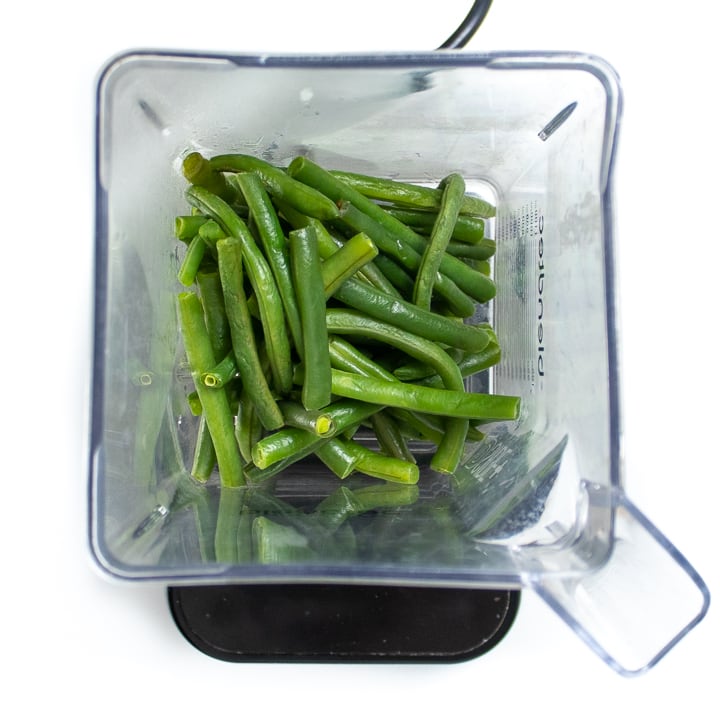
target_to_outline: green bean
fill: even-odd
[[[238,533],[240,517],[246,490],[242,488],[235,488],[221,487],[215,536],[215,555],[217,563],[236,564],[238,559]]]
[[[235,173],[253,171],[258,175],[270,194],[284,201],[305,215],[323,220],[328,220],[337,217],[338,211],[334,203],[321,193],[305,184],[294,179],[284,171],[263,160],[249,155],[239,154],[227,154],[213,157],[209,161],[209,166],[215,170]]]
[[[383,322],[370,319],[350,310],[328,309],[326,313],[327,330],[332,333],[358,335],[387,343],[420,360],[432,365],[437,371],[447,389],[462,393],[464,389],[462,377],[456,364],[438,345],[416,335],[397,329]],[[447,420],[445,434],[431,462],[431,467],[440,472],[454,472],[461,459],[468,427],[467,419],[458,417]]]
[[[202,270],[197,275],[196,280],[203,309],[206,326],[209,334],[216,362],[221,361],[232,349],[232,344],[230,330],[225,309],[225,303],[220,276],[217,270],[208,271]]]
[[[185,242],[189,242],[199,233],[201,226],[207,222],[206,218],[202,216],[188,215],[180,215],[175,218],[174,225],[174,234],[177,239]]]
[[[404,459],[382,455],[360,445],[359,458],[355,466],[357,472],[391,482],[412,485],[418,484],[419,476],[419,469],[417,465]]]
[[[384,255],[379,255],[374,261],[379,269],[388,279],[401,296],[407,299],[412,298],[414,283],[413,277],[392,259]],[[474,303],[473,305],[473,313],[474,311]]]
[[[444,425],[436,423],[429,422],[429,416],[396,408],[389,408],[388,412],[400,423],[399,428],[406,436],[427,441],[439,447],[445,435],[445,430]]]
[[[315,455],[340,479],[345,479],[355,470],[359,457],[357,453],[349,451],[347,447],[347,441],[335,437],[315,450]]]
[[[323,260],[327,260],[341,248],[344,243],[332,236],[323,223],[315,218],[311,218],[302,214],[281,202],[278,205],[282,214],[294,229],[299,229],[311,225],[317,234],[320,255]],[[388,293],[399,297],[400,295],[392,284],[372,261],[365,264],[362,270],[358,272],[358,277],[373,286]]]
[[[485,222],[483,218],[460,214],[457,219],[452,234],[453,240],[465,247],[479,245],[483,245],[486,241],[491,242],[485,236]],[[426,234],[432,229],[438,212],[425,210],[413,210],[384,205],[385,211],[408,226],[422,234]]]
[[[414,272],[418,271],[422,262],[422,254],[427,242],[420,236],[416,236],[415,248],[405,239],[400,238],[395,231],[387,228],[375,218],[369,214],[360,210],[348,202],[342,202],[340,209],[340,219],[356,232],[364,232],[369,235],[381,251],[398,262],[405,268]],[[446,300],[456,313],[464,317],[469,317],[474,313],[475,304],[472,298],[457,286],[453,280],[445,276],[439,276],[437,280],[438,293]]]
[[[383,379],[392,382],[399,382],[398,378],[381,366],[371,360],[364,354],[341,337],[331,336],[330,341],[331,360],[334,368],[371,377]],[[411,436],[428,440],[439,446],[445,436],[445,429],[437,430],[435,426],[430,426],[425,418],[415,413],[394,408],[388,408],[389,414],[412,428],[414,432]]]
[[[198,427],[197,436],[193,458],[190,473],[193,478],[199,482],[204,483],[208,481],[217,463],[215,449],[213,443],[205,417],[201,415]]]
[[[227,236],[227,234],[217,222],[213,220],[206,220],[200,228],[199,233],[209,246],[214,247],[217,241]]]
[[[320,191],[337,203],[343,205],[342,214],[343,223],[351,223],[356,232],[365,231],[378,246],[382,252],[386,252],[412,270],[416,270],[419,265],[424,240],[404,224],[388,214],[378,205],[324,169],[304,157],[297,157],[289,164],[288,173]],[[464,300],[450,278],[442,278],[439,283],[439,290],[448,301],[458,303]],[[420,243],[420,249],[411,247],[407,242],[411,239]],[[469,299],[465,298],[465,306],[469,309]]]
[[[325,297],[320,259],[317,246],[317,237],[310,226],[291,231],[289,235],[293,277],[298,303],[302,328],[302,355],[305,365],[305,376],[302,388],[302,403],[307,410],[316,410],[327,405],[331,401],[330,382],[330,358],[328,348],[327,328],[325,322]]]
[[[489,261],[485,260],[477,260],[469,258],[466,258],[466,261],[477,271],[489,277],[491,276],[492,269]]]
[[[483,351],[476,353],[470,353],[464,356],[458,363],[458,367],[463,377],[468,377],[497,364],[501,358],[501,348],[497,343],[491,342]],[[418,383],[430,387],[440,387],[442,381],[438,375],[434,374],[418,379]],[[408,380],[412,378],[406,377],[402,379]]]
[[[484,348],[489,341],[487,332],[481,328],[468,324],[460,323],[415,306],[411,303],[389,295],[350,278],[337,290],[334,297],[352,308],[362,311],[372,318],[384,321],[433,341],[471,351],[478,351]]]
[[[319,437],[331,436],[335,430],[335,423],[332,417],[327,413],[317,410],[307,410],[299,403],[289,400],[285,400],[278,403],[280,409],[283,415],[285,425],[292,427],[300,428],[311,432]]]
[[[451,237],[465,192],[465,181],[457,172],[445,177],[441,184],[443,191],[441,205],[428,243],[424,251],[419,269],[416,277],[413,295],[413,302],[420,307],[430,310],[433,289],[447,245]]]
[[[258,303],[260,317],[268,349],[273,377],[279,393],[288,392],[292,385],[292,371],[289,339],[285,331],[284,312],[280,295],[269,267],[246,225],[223,200],[202,188],[194,186],[185,191],[190,203],[201,209],[218,222],[228,235],[238,239],[241,243],[243,259]]]
[[[364,316],[356,311],[337,308],[328,308],[325,314],[327,330],[333,334],[357,336],[382,342],[398,349],[411,356],[431,364],[442,377],[445,383],[454,389],[459,390],[463,387],[462,378],[456,364],[443,349],[436,344],[422,337],[395,327],[390,324]]]
[[[204,369],[213,365],[215,360],[211,342],[205,324],[201,302],[194,293],[185,292],[178,295],[179,324],[194,382],[215,448],[221,483],[224,486],[235,487],[244,485],[244,480],[239,452],[233,433],[233,418],[226,393],[206,388],[199,378]]]
[[[449,255],[465,259],[487,260],[495,254],[497,247],[495,241],[488,238],[483,238],[482,242],[472,245],[459,242],[449,242],[446,251]]]
[[[397,407],[424,413],[472,419],[480,419],[502,421],[518,419],[519,398],[506,395],[462,392],[453,390],[432,388],[408,383],[395,383],[373,378],[369,378],[333,369],[331,373],[333,393],[342,397],[361,400],[379,405]]]
[[[423,253],[426,242],[423,238],[401,222],[387,213],[382,207],[364,196],[335,176],[304,157],[296,157],[290,164],[288,171],[291,175],[316,188],[338,203],[345,201],[380,225],[396,238],[396,250],[405,258],[412,257],[411,249],[418,255]],[[440,273],[465,293],[479,302],[485,302],[495,297],[495,287],[492,281],[452,256],[446,254],[441,261]],[[381,244],[382,240],[366,230],[383,252],[390,252],[394,249],[389,245],[387,251]],[[444,281],[442,277],[437,291],[444,292]],[[348,218],[347,210],[342,218],[347,222]],[[361,227],[355,227],[356,231],[365,230]],[[456,313],[465,316],[460,312]]]
[[[255,460],[244,469],[248,482],[253,485],[258,485],[274,477],[296,463],[312,454],[320,447],[329,441],[328,437],[319,437],[311,433],[295,428],[286,428],[278,432],[286,430],[297,431],[297,437],[294,443],[289,443],[287,447],[283,448],[275,461],[266,463],[261,460],[262,467],[255,464]],[[265,439],[272,436],[267,436],[253,446],[253,452]]]
[[[189,183],[202,187],[224,199],[224,200],[231,203],[235,196],[234,190],[230,187],[221,173],[212,168],[207,159],[202,156],[199,152],[192,152],[184,158],[182,166],[183,174]]]
[[[323,261],[321,268],[324,289],[326,298],[331,297],[344,281],[353,275],[378,255],[378,250],[370,238],[364,233],[360,233],[354,236],[335,252]]]
[[[233,351],[239,375],[264,427],[275,430],[283,425],[283,418],[265,378],[256,345],[250,316],[243,286],[243,257],[240,240],[234,236],[219,241],[217,245],[220,276],[225,297],[225,305],[232,338]]]
[[[322,440],[329,439],[321,437],[314,433],[304,429],[290,426],[286,426],[276,432],[266,436],[256,443],[252,449],[252,461],[257,468],[263,470],[291,456],[298,460],[314,451],[314,447],[320,445]]]
[[[235,359],[234,353],[231,351],[218,363],[210,370],[202,374],[201,379],[206,386],[218,388],[223,387],[238,375],[237,366]]]
[[[192,286],[205,254],[206,249],[206,245],[202,237],[198,233],[189,244],[177,274],[178,281],[187,287]]]
[[[394,457],[410,462],[415,463],[416,462],[396,424],[387,412],[382,411],[377,413],[370,418],[373,430],[380,446],[385,454]]]
[[[300,317],[291,276],[287,243],[276,212],[264,187],[257,174],[251,172],[235,174],[234,179],[248,205],[251,218],[254,222],[281,297],[286,316],[286,320],[296,347],[300,349],[302,340]]]
[[[363,374],[372,377],[377,377],[391,381],[398,380],[394,375],[378,364],[373,361],[343,338],[331,335],[329,338],[329,347],[332,365],[337,369]]]
[[[260,470],[265,469],[291,455],[295,456],[304,457],[314,451],[326,438],[319,438],[315,434],[299,428],[285,427],[261,439],[253,448],[253,461]],[[334,424],[333,436],[336,436],[348,427],[364,420],[379,410],[381,406],[352,400],[340,400],[326,407],[323,413],[329,416]]]
[[[368,197],[411,207],[435,209],[440,207],[442,191],[417,184],[403,182],[343,171],[332,171],[332,174],[363,194]],[[494,217],[495,209],[493,205],[475,196],[466,195],[461,206],[461,212],[465,214],[476,215],[480,217]]]
[[[235,426],[235,435],[242,458],[248,463],[252,462],[252,449],[257,442],[261,439],[263,430],[260,420],[252,400],[246,388],[242,389]]]
[[[187,401],[188,407],[192,415],[198,417],[202,415],[202,405],[198,395],[197,391],[191,391],[187,396]]]

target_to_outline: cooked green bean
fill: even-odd
[[[197,436],[190,473],[193,478],[199,482],[204,483],[208,481],[217,463],[215,449],[213,443],[205,417],[201,416],[197,432]]]
[[[316,219],[307,216],[279,201],[278,205],[281,213],[294,229],[299,229],[311,225],[317,234],[320,255],[322,259],[326,260],[338,251],[343,245],[342,241],[332,236],[323,223]],[[366,264],[357,276],[371,285],[392,295],[401,296],[390,282],[372,261]]]
[[[483,218],[460,214],[457,219],[451,236],[457,244],[468,246],[482,245],[489,239],[485,237],[485,222]],[[421,210],[412,210],[393,206],[383,205],[385,211],[421,234],[426,234],[431,231],[437,216],[437,211]]]
[[[332,333],[356,335],[384,342],[406,353],[435,367],[446,388],[462,394],[464,390],[463,380],[457,365],[438,345],[414,334],[406,332],[379,321],[368,318],[352,310],[327,309],[326,320],[328,331]],[[460,417],[448,418],[444,436],[431,461],[431,466],[435,471],[453,473],[461,459],[468,427],[467,419]]]
[[[202,237],[198,234],[192,240],[188,246],[180,266],[177,275],[179,282],[187,287],[192,286],[205,254],[206,248],[206,244]]]
[[[238,533],[240,516],[246,492],[245,488],[228,488],[221,488],[218,510],[218,516],[215,537],[215,553],[216,561],[220,563],[235,564],[238,560]]]
[[[413,302],[420,307],[430,310],[433,290],[444,254],[453,232],[465,191],[465,183],[463,177],[454,172],[442,181],[442,198],[440,208],[430,238],[422,256],[421,264],[417,272],[413,295]]]
[[[214,247],[217,241],[228,235],[217,222],[213,220],[206,220],[199,229],[199,233],[210,247]]]
[[[282,427],[283,418],[265,378],[256,345],[250,316],[243,286],[243,258],[241,242],[237,237],[230,237],[219,241],[217,245],[219,269],[225,300],[226,311],[231,332],[233,351],[239,375],[254,405],[263,426],[270,430]]]
[[[479,351],[487,345],[489,338],[484,329],[468,324],[460,323],[417,307],[411,303],[389,295],[375,288],[369,287],[351,277],[335,292],[335,297],[347,305],[363,312],[375,319],[382,320],[435,342],[472,351]]]
[[[291,161],[288,171],[291,175],[316,188],[338,203],[345,201],[353,206],[361,213],[376,221],[395,237],[404,257],[410,257],[409,251],[413,249],[417,255],[423,253],[426,242],[423,238],[401,222],[387,213],[382,207],[370,200],[338,178],[306,158],[299,156]],[[495,287],[491,280],[446,253],[442,260],[440,271],[461,290],[479,302],[485,302],[495,297]],[[379,238],[368,232],[370,236],[382,251],[386,251]],[[438,291],[442,292],[443,283],[439,282]],[[347,211],[343,219],[347,221]],[[357,231],[364,230],[358,226]],[[390,245],[387,251],[392,251]]]
[[[379,255],[374,261],[378,268],[389,280],[400,295],[406,299],[411,299],[414,286],[414,278],[392,259],[384,255]]]
[[[426,441],[439,446],[445,435],[445,429],[443,423],[433,423],[429,422],[429,416],[396,408],[387,408],[390,415],[398,421],[400,431],[404,433],[407,437]]]
[[[221,361],[232,349],[230,330],[226,315],[224,298],[220,276],[217,270],[208,271],[202,270],[195,276],[203,309],[206,327],[211,341],[216,362]]]
[[[186,192],[189,201],[217,221],[229,236],[237,238],[241,243],[243,259],[258,303],[260,317],[268,349],[273,377],[279,392],[288,392],[292,385],[292,373],[290,343],[285,330],[284,312],[280,295],[268,264],[258,247],[246,225],[223,200],[203,188],[192,186]]]
[[[250,155],[238,154],[227,154],[213,157],[209,160],[209,164],[212,169],[225,172],[244,172],[253,171],[258,175],[270,194],[284,201],[306,215],[324,220],[335,218],[339,213],[334,203],[321,193],[305,184],[294,179],[284,171],[263,160]]]
[[[199,233],[201,226],[207,222],[206,218],[201,215],[180,215],[175,218],[174,225],[174,232],[177,239],[185,242],[189,242]]]
[[[218,363],[210,370],[203,373],[201,379],[206,386],[217,388],[223,387],[237,376],[238,371],[234,353],[231,351]]]
[[[413,333],[403,330],[385,322],[368,317],[356,311],[337,308],[328,308],[325,314],[327,330],[332,334],[349,335],[379,341],[394,347],[415,358],[423,360],[434,367],[449,387],[459,390],[463,387],[462,378],[457,366],[444,350],[435,343]]]
[[[235,426],[235,435],[242,458],[249,464],[252,460],[252,449],[257,442],[261,439],[263,432],[263,428],[257,413],[253,402],[246,388],[242,388]]]
[[[296,348],[300,348],[302,340],[300,317],[292,281],[287,243],[276,212],[264,187],[257,174],[250,172],[237,174],[233,177],[248,205],[251,218],[255,225],[281,297],[288,325]]]
[[[330,361],[325,313],[326,303],[320,259],[317,246],[317,238],[313,229],[310,226],[289,232],[290,250],[293,277],[302,327],[302,355],[305,366],[305,376],[302,388],[302,403],[307,410],[316,410],[329,404],[331,399],[330,384]]]
[[[264,437],[252,447],[252,461],[258,469],[264,470],[290,457],[300,459],[308,455],[328,437],[323,438],[314,433],[304,429],[290,426],[285,426],[280,430]]]
[[[329,347],[332,365],[337,369],[363,374],[373,377],[377,377],[391,381],[398,380],[395,376],[384,368],[373,361],[343,338],[332,335],[329,338]]]
[[[496,251],[496,242],[488,238],[483,238],[482,242],[472,245],[459,242],[449,242],[445,252],[451,255],[465,259],[470,259],[486,261],[493,257]]]
[[[225,201],[232,202],[236,194],[233,189],[229,186],[222,174],[211,167],[210,163],[198,152],[192,152],[185,157],[182,166],[183,174],[190,184],[202,187],[223,198]]]
[[[369,378],[332,369],[332,392],[342,397],[361,400],[379,405],[396,407],[425,413],[472,419],[480,419],[500,421],[516,420],[519,412],[519,398],[506,395],[462,392],[453,390],[432,388],[408,383],[395,383],[373,378]]]
[[[300,428],[311,432],[319,437],[331,436],[335,432],[335,423],[331,415],[319,410],[307,410],[300,403],[289,400],[278,401],[279,407],[283,415],[285,425],[292,427]]]
[[[497,364],[501,358],[501,348],[497,343],[491,342],[483,351],[476,353],[467,353],[458,363],[458,367],[463,377],[468,377]],[[440,387],[442,382],[439,375],[434,374],[417,379],[418,384],[425,385],[431,387]],[[412,379],[406,377],[405,380]]]
[[[341,247],[323,262],[321,268],[324,289],[326,298],[331,297],[344,281],[353,275],[378,255],[378,250],[370,238],[364,233],[359,233],[351,238]]]
[[[328,438],[319,438],[313,433],[297,428],[285,427],[261,439],[253,449],[253,460],[258,469],[264,469],[282,460],[288,456],[304,452],[301,458],[314,451],[313,445],[319,446],[318,441],[322,441]],[[347,428],[366,419],[379,410],[381,406],[354,400],[343,399],[333,403],[324,409],[324,414],[330,416],[334,424],[333,435],[337,435]]]
[[[368,197],[410,207],[437,209],[441,202],[441,191],[418,184],[403,182],[355,173],[335,170],[331,173]],[[494,217],[495,209],[493,205],[475,196],[466,195],[461,207],[461,212],[465,214],[476,215],[480,217]]]
[[[200,375],[205,369],[214,365],[215,359],[211,342],[205,324],[201,302],[194,293],[185,292],[178,295],[179,324],[194,382],[215,448],[222,486],[235,487],[244,485],[244,480],[239,452],[234,436],[233,418],[226,392],[209,389],[200,380]]]
[[[202,405],[198,395],[197,391],[191,391],[187,396],[187,401],[188,407],[192,415],[198,417],[202,415]]]
[[[347,441],[335,437],[315,450],[315,455],[340,479],[345,479],[355,470],[359,457],[358,453],[349,451],[347,445]]]
[[[370,419],[371,424],[376,437],[381,448],[386,455],[405,460],[405,461],[415,463],[415,459],[392,417],[384,410],[373,415]]]
[[[357,208],[349,202],[342,202],[340,209],[340,219],[356,232],[364,232],[370,236],[380,250],[412,272],[418,272],[422,262],[422,254],[427,243],[422,237],[416,236],[415,248],[405,239],[400,238],[394,231],[387,228],[375,218]],[[476,308],[472,297],[459,288],[453,280],[445,276],[438,276],[437,281],[438,292],[459,316],[470,317]]]
[[[412,485],[418,484],[419,476],[419,469],[416,464],[400,458],[383,455],[359,445],[359,457],[355,467],[357,472],[391,482]]]

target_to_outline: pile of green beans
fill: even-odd
[[[519,398],[466,391],[466,378],[499,362],[501,352],[491,325],[468,323],[480,303],[488,303],[496,294],[489,267],[496,243],[486,236],[486,220],[494,214],[493,206],[467,193],[462,175],[451,173],[434,188],[327,169],[299,156],[283,169],[251,155],[231,154],[206,158],[194,151],[183,160],[189,213],[175,218],[175,237],[187,246],[177,274],[184,289],[177,296],[179,327],[194,388],[187,400],[200,421],[190,475],[205,484],[216,470],[225,499],[217,522],[216,553],[220,560],[239,561],[235,538],[242,509],[252,503],[231,493],[262,487],[292,465],[313,455],[339,479],[338,490],[322,501],[314,513],[335,533],[344,520],[374,508],[414,503],[419,474],[416,440],[431,448],[430,469],[452,475],[470,442],[481,441],[486,423],[518,419]],[[303,526],[288,505],[282,534],[266,516],[252,525],[253,543],[263,557],[278,560],[277,538],[297,549]],[[350,477],[376,484],[347,486]]]

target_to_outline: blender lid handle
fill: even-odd
[[[438,49],[459,49],[465,46],[475,33],[484,20],[492,4],[492,0],[474,0],[473,4],[467,15],[461,23],[456,29]]]
[[[703,579],[678,550],[625,495],[621,488],[614,488],[610,497],[588,483],[590,502],[613,502],[614,518],[613,535],[605,561],[594,571],[573,576],[542,574],[531,580],[530,585],[571,628],[614,670],[625,677],[639,675],[650,669],[694,627],[703,619],[709,607],[710,593]]]

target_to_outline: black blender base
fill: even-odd
[[[201,652],[224,662],[458,662],[482,655],[497,645],[510,629],[518,610],[520,590],[476,590],[449,588],[302,584],[283,585],[271,584],[169,587],[168,594],[172,616],[186,639]]]

